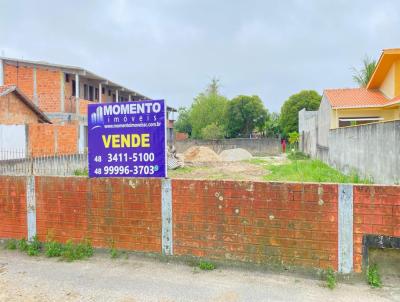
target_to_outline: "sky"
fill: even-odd
[[[239,95],[258,95],[269,111],[279,112],[282,104],[289,96],[302,90],[313,89],[322,94],[323,89],[354,87],[352,67],[361,68],[362,59],[367,55],[378,60],[382,49],[400,47],[400,1],[376,0],[308,0],[265,1],[207,0],[131,1],[127,0],[81,1],[40,1],[0,0],[0,54],[9,57],[79,66],[84,68],[154,99],[165,99],[170,107],[190,106],[195,96],[206,88],[212,78],[219,78],[221,86],[221,93],[229,98]]]

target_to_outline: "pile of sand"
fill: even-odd
[[[221,160],[219,156],[211,149],[207,147],[199,146],[192,146],[184,153],[184,157],[185,161],[194,162],[214,162],[219,161]]]
[[[247,150],[240,148],[236,148],[234,149],[229,149],[222,151],[219,155],[222,161],[239,161],[246,160],[252,158],[252,155]]]

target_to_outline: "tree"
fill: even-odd
[[[218,80],[213,79],[208,87],[205,92],[200,93],[195,99],[192,105],[190,112],[190,119],[192,127],[192,138],[202,138],[202,129],[209,125],[214,123],[216,125],[222,127],[224,123],[223,119],[228,99],[223,96],[219,94],[219,87]]]
[[[189,137],[192,131],[192,127],[190,119],[190,110],[184,107],[180,107],[178,110],[178,114],[179,114],[178,118],[174,125],[175,130],[179,132],[189,133]]]
[[[279,114],[274,112],[270,114],[269,113],[264,126],[264,135],[268,137],[274,137],[279,136],[280,132],[279,118]]]
[[[201,135],[203,139],[220,139],[224,138],[224,131],[223,127],[216,124],[217,123],[213,123],[206,126],[206,127],[201,130]]]
[[[354,67],[352,68],[353,72],[353,80],[361,87],[366,87],[371,77],[376,68],[377,64],[375,60],[373,60],[367,56],[366,56],[363,61],[363,65],[362,69],[358,70]]]
[[[321,96],[316,91],[312,90],[305,90],[291,96],[286,100],[281,108],[280,120],[279,122],[282,133],[285,138],[289,133],[293,132],[298,131],[298,112],[304,108],[307,110],[317,110],[321,101]]]
[[[262,127],[265,122],[268,113],[263,104],[261,100],[258,96],[250,96],[240,95],[230,101],[227,106],[225,118],[226,124],[226,130],[228,137],[248,137],[256,127]]]

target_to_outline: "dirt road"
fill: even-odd
[[[400,301],[400,289],[388,288],[374,290],[363,284],[340,284],[336,289],[332,291],[324,287],[324,282],[292,276],[224,268],[208,272],[203,272],[183,264],[171,263],[164,263],[149,259],[136,256],[111,260],[107,254],[97,255],[89,260],[69,263],[43,257],[29,257],[15,251],[0,250],[0,301],[119,301],[123,302],[134,301],[207,301],[229,302],[244,301],[353,301],[371,302],[382,301]]]

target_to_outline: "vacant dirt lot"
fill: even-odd
[[[111,260],[107,254],[97,255],[89,260],[70,263],[42,257],[29,257],[16,251],[7,251],[0,249],[0,301],[42,302],[49,301],[119,301],[123,302],[142,301],[206,301],[227,302],[250,301],[303,301],[312,302],[330,301],[334,302],[349,301],[375,302],[380,301],[400,301],[400,288],[388,287],[373,290],[363,283],[349,284],[339,284],[338,288],[331,290],[327,289],[322,281],[303,278],[297,276],[267,273],[224,268],[208,272],[203,272],[183,264],[171,263],[164,263],[136,256],[132,256]]]
[[[199,179],[214,179],[237,180],[251,180],[255,181],[262,180],[264,175],[268,174],[268,171],[264,165],[271,164],[275,164],[277,165],[289,162],[283,154],[282,156],[256,157],[250,160],[226,162],[222,161],[198,163],[193,163],[189,162],[185,163],[185,167],[170,171],[168,171],[169,177],[174,178]]]

